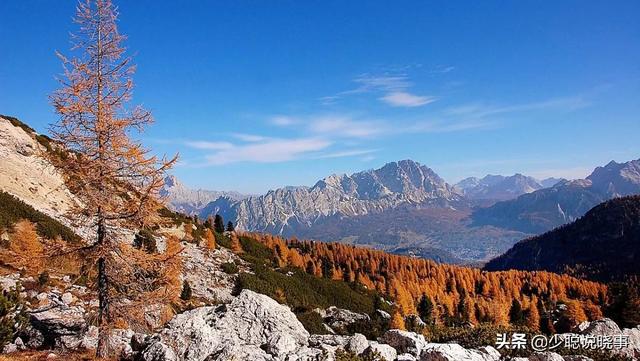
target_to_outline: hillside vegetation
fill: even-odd
[[[36,228],[39,235],[44,238],[53,239],[59,237],[64,240],[70,242],[78,241],[79,237],[69,228],[58,221],[37,210],[10,194],[0,190],[0,233],[3,229],[8,230],[21,219],[26,219],[36,224]]]
[[[507,271],[503,272],[485,272],[478,269],[439,264],[433,261],[389,254],[385,252],[339,244],[292,240],[288,241],[274,236],[261,234],[244,234],[241,239],[253,239],[271,251],[270,257],[280,269],[295,268],[317,277],[358,284],[387,296],[396,302],[395,313],[402,316],[422,313],[419,304],[422,298],[428,298],[435,307],[422,317],[432,319],[434,323],[453,326],[469,323],[491,323],[495,325],[527,325],[530,329],[549,331],[549,316],[558,304],[563,303],[568,306],[567,328],[587,319],[596,319],[602,316],[601,308],[606,302],[607,287],[599,283],[581,280],[565,275],[558,275],[546,272]],[[522,310],[517,316],[512,312],[515,307]],[[396,327],[406,327],[405,322],[399,322]]]

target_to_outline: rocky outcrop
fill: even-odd
[[[201,307],[176,316],[159,334],[154,337],[147,348],[143,351],[143,355],[153,354],[153,358],[146,357],[145,361],[156,360],[169,360],[172,353],[182,360],[191,360],[195,361],[224,359],[222,355],[229,355],[241,350],[246,354],[257,360],[282,359],[303,353],[313,353],[308,349],[309,334],[291,311],[285,306],[268,297],[244,289],[230,304],[216,307]],[[170,350],[164,359],[158,358],[159,350]]]
[[[628,346],[620,349],[615,349],[611,351],[614,353],[623,356],[638,359],[640,359],[640,326],[633,328],[629,328],[621,329],[613,320],[606,318],[590,322],[584,322],[577,326],[574,332],[581,335],[598,336],[610,336],[623,335],[628,341]]]
[[[36,133],[25,126],[13,125],[12,119],[0,116],[0,189],[14,195],[36,209],[54,218],[64,221],[61,217],[76,201],[65,185],[62,177],[48,161],[39,155],[46,153],[46,149],[36,139]],[[19,124],[16,118],[14,123]]]
[[[187,242],[183,242],[183,268],[182,279],[188,281],[191,287],[194,297],[204,300],[210,303],[225,302],[230,302],[233,298],[231,294],[235,283],[236,275],[225,273],[222,269],[222,264],[230,262],[233,262],[240,266],[241,270],[245,270],[244,262],[236,254],[225,248],[220,247],[213,250],[207,250],[200,246]]]
[[[352,311],[332,306],[326,309],[315,309],[314,311],[322,317],[325,324],[333,331],[342,331],[346,330],[348,326],[352,325],[358,322],[370,320],[370,315],[358,313]]]
[[[427,344],[426,349],[421,353],[420,358],[421,361],[496,361],[500,360],[500,353],[495,348],[488,346],[477,349],[466,349],[459,345],[454,343],[450,344],[431,344]]]

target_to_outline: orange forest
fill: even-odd
[[[430,260],[395,255],[371,249],[342,244],[292,240],[287,241],[276,236],[253,233],[244,234],[255,239],[272,249],[280,267],[290,266],[302,269],[319,277],[328,276],[334,279],[360,283],[392,298],[398,305],[397,312],[405,316],[417,313],[417,305],[423,296],[429,297],[434,305],[433,316],[435,323],[445,323],[453,319],[474,323],[488,322],[506,326],[510,324],[510,312],[514,303],[518,303],[523,312],[523,325],[532,330],[540,330],[544,319],[556,303],[566,304],[571,324],[602,318],[601,306],[606,301],[607,287],[602,284],[547,272],[504,271],[500,272],[487,272],[474,268],[440,264]],[[400,326],[398,318],[394,314],[395,326]]]

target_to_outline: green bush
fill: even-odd
[[[321,315],[314,311],[307,311],[296,314],[297,317],[307,331],[311,334],[329,334],[328,330],[324,327],[323,322]]]
[[[235,274],[239,272],[239,269],[235,262],[225,262],[227,263],[223,263],[221,267],[223,271],[224,272],[228,274]]]
[[[12,289],[9,291],[3,291],[0,295],[0,350],[8,343],[12,342],[18,332],[20,332],[27,321],[27,317],[24,313],[21,299],[20,298],[19,293],[16,289]]]
[[[68,242],[78,242],[80,239],[73,231],[61,223],[39,211],[10,194],[0,190],[0,229],[9,229],[21,219],[26,219],[36,224],[37,233],[44,238],[53,239],[59,236],[64,240]]]

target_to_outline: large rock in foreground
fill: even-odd
[[[216,307],[204,307],[195,309],[176,316],[153,340],[143,353],[146,361],[179,360],[201,361],[224,360],[231,355],[239,356],[237,352],[244,349],[243,354],[251,355],[251,360],[285,360],[310,359],[317,351],[308,348],[309,334],[288,307],[280,304],[268,297],[248,290],[243,290],[240,295],[229,304]]]

